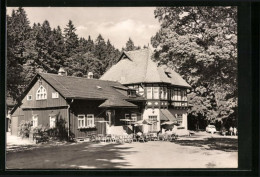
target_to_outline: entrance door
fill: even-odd
[[[18,117],[12,117],[11,120],[11,134],[14,135],[18,136]]]

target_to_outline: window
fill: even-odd
[[[161,99],[167,99],[167,87],[161,87],[160,91],[161,89]]]
[[[183,90],[183,101],[187,101],[187,91],[185,90]]]
[[[95,126],[94,121],[94,115],[92,114],[87,114],[87,120],[86,124],[87,122],[86,126],[89,127],[94,127]]]
[[[30,100],[28,101],[32,100],[32,95],[27,95],[27,100]]]
[[[177,101],[178,97],[178,89],[174,89],[174,100]]]
[[[59,98],[59,93],[57,92],[52,92],[52,98]]]
[[[160,87],[160,98],[163,99],[164,97],[164,91],[163,87]]]
[[[147,87],[147,99],[152,99],[152,87]]]
[[[125,114],[125,119],[130,119],[130,114]]]
[[[129,90],[128,92],[128,96],[131,97],[136,97],[136,91],[134,90]]]
[[[182,114],[176,114],[177,122],[180,126],[182,123]]]
[[[178,99],[176,100],[181,101],[181,91],[182,90],[178,89]]]
[[[45,88],[41,85],[38,89],[36,93],[36,100],[42,100],[47,99],[47,93]]]
[[[167,99],[167,87],[163,87],[164,91],[164,99]]]
[[[171,92],[171,100],[174,100],[174,89],[172,87]]]
[[[130,119],[130,114],[125,114],[125,119]],[[128,125],[130,125],[130,121],[126,121],[124,122]]]
[[[137,121],[137,115],[138,114],[134,113],[132,115],[131,113],[131,118],[133,121]]]
[[[149,131],[149,132],[153,132],[157,131],[157,116],[148,116],[149,121],[153,124],[152,125],[148,125],[149,129],[148,127]]]
[[[78,115],[78,128],[82,128],[85,127],[85,115]]]
[[[50,128],[55,128],[56,126],[56,116],[49,116],[50,120]]]
[[[144,95],[144,91],[143,87],[139,86],[138,94],[139,93],[142,97]]]
[[[33,125],[31,126],[36,127],[38,126],[38,115],[33,115],[32,120],[33,118]]]
[[[159,87],[153,87],[153,98],[155,99],[159,99]]]

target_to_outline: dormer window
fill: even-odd
[[[169,78],[171,78],[170,74],[172,73],[169,72],[165,72],[166,76]]]
[[[36,94],[36,100],[43,100],[47,99],[47,92],[45,88],[41,85],[40,86],[37,91]]]

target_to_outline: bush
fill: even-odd
[[[49,135],[48,134],[49,128],[45,127],[46,126],[39,125],[39,126],[32,128],[31,131],[33,133],[37,133],[38,135],[39,136],[40,136],[42,141],[46,141],[49,140]]]
[[[23,138],[29,138],[29,134],[31,130],[32,124],[30,121],[26,121],[22,120],[18,128],[18,136],[22,137]]]
[[[49,136],[57,138],[62,141],[63,140],[68,140],[68,130],[65,125],[66,125],[66,121],[63,119],[57,119],[56,126],[55,128],[50,128],[48,131]]]

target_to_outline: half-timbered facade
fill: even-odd
[[[144,132],[159,131],[161,123],[168,120],[177,122],[181,126],[187,129],[187,110],[188,106],[187,97],[187,90],[190,86],[180,75],[173,70],[164,65],[160,65],[152,60],[152,53],[150,49],[143,49],[134,51],[124,52],[119,59],[117,64],[111,67],[100,79],[105,80],[116,81],[132,89],[136,90],[137,93],[142,96],[146,99],[146,103],[142,113],[142,119],[145,119],[156,122],[155,125],[149,126],[144,126]]]

